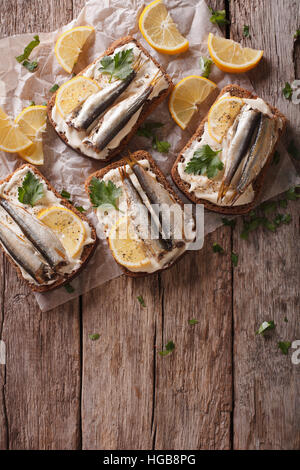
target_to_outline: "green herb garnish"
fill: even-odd
[[[286,194],[286,198],[289,200],[293,200],[293,201],[298,199],[299,197],[300,199],[300,193],[296,191],[300,189],[300,186],[298,185],[294,187],[292,187],[288,190]]]
[[[156,135],[153,139],[152,144],[153,149],[154,149],[161,153],[168,153],[169,149],[171,144],[169,142],[165,141],[160,141]]]
[[[57,91],[59,89],[59,85],[58,84],[54,84],[49,90],[49,92],[53,93]]]
[[[272,162],[273,165],[278,165],[278,164],[280,160],[280,153],[277,151],[275,151],[274,156]]]
[[[298,148],[293,140],[289,143],[289,144],[287,149],[289,154],[296,160],[300,160],[300,152],[299,148]]]
[[[159,350],[159,354],[162,356],[165,356],[173,352],[175,348],[175,345],[173,341],[169,341],[166,345],[164,350],[160,351]]]
[[[35,176],[31,171],[28,171],[24,179],[21,187],[18,187],[18,199],[21,203],[30,205],[33,207],[36,202],[41,199],[44,195],[43,183],[37,178]]]
[[[38,35],[35,35],[33,40],[24,48],[23,54],[20,55],[16,57],[16,60],[20,63],[30,71],[32,72],[38,67],[38,63],[35,61],[30,62],[28,59],[33,49],[39,45],[40,44],[40,40]]]
[[[71,284],[68,283],[64,285],[65,290],[69,293],[70,293],[70,294],[74,292],[75,290]]]
[[[146,307],[146,304],[145,303],[142,295],[138,295],[140,296],[137,296],[137,299],[142,306],[145,307]]]
[[[251,38],[250,33],[250,29],[249,25],[244,25],[243,29],[243,33],[244,37],[248,37]]]
[[[231,219],[231,220],[226,218],[222,218],[223,225],[233,227],[231,228],[235,228],[236,224],[236,219]]]
[[[81,213],[85,212],[87,210],[85,209],[81,206],[75,206],[76,209]]]
[[[269,214],[275,211],[275,210],[277,206],[277,202],[276,201],[272,201],[270,202],[266,202],[261,205],[261,207],[265,214]]]
[[[114,208],[118,211],[117,201],[120,196],[122,192],[121,188],[116,187],[114,183],[110,180],[106,183],[102,181],[95,177],[93,177],[90,184],[89,188],[90,194],[90,199],[92,203],[94,208],[101,206],[109,208]]]
[[[235,266],[236,267],[238,263],[238,255],[236,253],[232,252],[231,255],[231,259],[233,266]]]
[[[288,322],[288,318],[286,317],[284,317],[284,322],[288,323],[286,322]]]
[[[219,253],[223,254],[224,253],[224,249],[217,243],[213,243],[213,244],[212,248],[214,253]]]
[[[60,194],[61,194],[62,197],[69,200],[71,196],[70,193],[63,189]]]
[[[280,200],[278,201],[279,207],[284,208],[286,208],[288,204],[288,201],[285,199]]]
[[[282,342],[278,342],[278,346],[280,350],[281,350],[284,355],[287,355],[288,353],[288,351],[291,346],[291,342],[287,341],[280,341]]]
[[[291,100],[293,92],[291,85],[287,82],[286,82],[285,86],[282,91],[284,96],[287,100]]]
[[[198,324],[198,320],[194,318],[189,320],[188,319],[188,323],[191,325],[195,325]]]
[[[142,136],[148,138],[153,138],[155,135],[153,131],[164,126],[164,124],[159,122],[155,122],[149,121],[150,122],[146,122],[143,126],[139,127],[137,131],[137,135]]]
[[[212,60],[204,56],[201,56],[199,61],[200,69],[200,75],[205,78],[208,78],[211,72],[211,69],[213,62]]]
[[[106,56],[102,58],[100,62],[101,64],[99,71],[103,74],[109,75],[110,77],[109,82],[113,77],[117,79],[124,80],[131,74],[133,69],[131,65],[134,59],[133,49],[128,49],[119,52],[112,56]]]
[[[296,39],[300,38],[300,29],[297,29],[295,34],[294,35],[294,39]]]
[[[242,231],[240,237],[243,239],[248,240],[249,234],[251,232],[255,230],[261,225],[263,220],[262,217],[257,216],[255,212],[251,215],[249,220],[248,220],[244,218],[244,223]]]
[[[35,106],[35,102],[34,101],[30,101],[29,106]]]
[[[226,11],[224,10],[214,10],[210,7],[208,7],[211,13],[210,21],[214,24],[221,26],[228,24],[229,24],[229,22],[226,18]]]
[[[276,226],[280,226],[282,224],[289,224],[291,222],[292,218],[290,214],[282,214],[278,213],[275,217],[274,222]]]
[[[218,155],[222,150],[215,151],[207,144],[195,151],[192,158],[188,163],[185,168],[185,172],[189,174],[202,175],[206,175],[209,179],[213,179],[217,175],[219,171],[223,170],[224,165],[219,158]]]
[[[47,102],[43,102],[42,104],[43,106],[47,106],[48,103]]]
[[[276,325],[275,325],[274,321],[264,321],[260,326],[256,334],[264,335],[264,334],[266,331],[274,329]]]
[[[100,338],[100,334],[96,333],[97,334],[90,334],[88,335],[91,340],[94,341],[99,339]]]

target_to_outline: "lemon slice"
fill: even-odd
[[[162,53],[169,54],[171,55],[181,53],[187,50],[189,46],[189,41],[180,34],[175,23],[174,22],[162,0],[155,0],[144,9],[139,19],[139,27],[142,34],[151,47]]]
[[[12,121],[0,107],[0,149],[6,152],[11,153],[19,152],[26,149],[32,145],[32,141],[21,131],[18,125]]]
[[[34,143],[25,150],[19,152],[19,155],[26,161],[32,164],[38,165],[42,165],[44,162],[43,148],[42,141],[42,133],[46,130],[47,107],[42,105],[37,105],[33,106],[30,106],[26,108],[16,117],[15,121],[19,126],[20,130]]]
[[[225,39],[221,37],[214,36],[211,32],[208,37],[208,48],[212,59],[217,66],[223,71],[231,73],[241,73],[253,69],[259,62],[263,55],[264,50],[256,50],[249,48],[243,48],[240,44],[229,39]]]
[[[73,28],[61,34],[58,39],[55,46],[55,54],[58,61],[63,68],[66,72],[71,73],[75,64],[84,45],[86,41],[90,35],[95,29],[91,26],[81,26]]]
[[[128,219],[125,217],[118,220],[116,224],[111,229],[108,236],[109,245],[115,259],[118,263],[132,271],[141,271],[151,264],[151,262],[147,255],[145,247],[142,241],[136,238],[129,224]]]
[[[235,97],[225,97],[216,101],[209,111],[208,118],[208,131],[211,137],[217,142],[221,143],[226,132],[232,124],[245,102],[241,98]]]
[[[55,232],[58,236],[68,254],[72,257],[75,257],[80,251],[86,238],[86,230],[82,221],[76,214],[67,208],[58,206],[52,206],[43,210],[38,214],[38,218],[46,225]]]
[[[197,105],[200,105],[217,86],[215,83],[201,76],[191,75],[181,80],[175,87],[171,94],[169,102],[169,110],[174,121],[184,130],[194,114],[197,110]]]
[[[100,90],[98,83],[91,79],[83,76],[77,76],[63,84],[57,91],[56,96],[55,103],[58,111],[62,117],[66,117],[70,113],[81,103],[92,94]]]

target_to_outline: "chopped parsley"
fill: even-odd
[[[145,303],[142,295],[138,295],[140,296],[137,296],[137,299],[142,306],[145,307],[146,307],[146,304]]]
[[[49,90],[49,92],[53,93],[57,91],[59,89],[59,85],[58,84],[54,84]]]
[[[81,206],[75,206],[76,209],[81,213],[85,212],[87,210],[85,209]]]
[[[300,199],[300,193],[296,190],[299,190],[300,188],[300,186],[298,185],[294,187],[292,187],[288,190],[286,194],[286,198],[293,201],[298,199],[299,197]]]
[[[97,334],[91,334],[87,335],[89,336],[89,340],[90,339],[93,341],[98,340],[100,338],[100,334],[96,333]]]
[[[248,37],[251,38],[250,32],[250,28],[249,25],[244,25],[243,29],[243,33],[244,37]]]
[[[223,170],[224,165],[219,158],[218,155],[222,150],[215,151],[207,144],[195,151],[192,158],[188,163],[185,168],[185,172],[189,174],[202,175],[206,175],[209,179],[213,179],[217,175],[219,171]]]
[[[63,189],[60,194],[61,194],[62,197],[68,200],[69,200],[71,196],[70,193]]]
[[[231,254],[231,260],[234,267],[236,267],[238,263],[238,254],[237,254],[233,252]]]
[[[175,348],[175,345],[173,341],[169,341],[166,345],[164,350],[160,351],[159,350],[159,354],[162,356],[165,356],[173,352]]]
[[[70,293],[70,294],[74,292],[75,290],[71,284],[68,283],[64,285],[65,290],[69,293]]]
[[[264,321],[260,326],[256,333],[256,334],[260,335],[264,335],[266,331],[268,331],[274,329],[276,325],[275,325],[274,321]]]
[[[211,69],[213,62],[212,60],[204,56],[201,56],[199,61],[200,67],[200,75],[205,78],[208,78],[211,72]]]
[[[168,153],[171,144],[169,142],[165,141],[160,141],[156,135],[153,139],[152,144],[153,149],[156,150],[161,153]]]
[[[282,354],[287,355],[288,353],[288,351],[291,346],[291,342],[287,341],[280,341],[279,343],[278,341],[278,346],[282,353]]]
[[[236,219],[230,219],[232,220],[225,218],[220,219],[222,220],[224,226],[229,226],[233,228],[235,228],[236,224]]]
[[[89,188],[90,194],[90,199],[92,203],[95,208],[102,206],[109,208],[114,208],[118,211],[117,201],[120,196],[122,192],[121,188],[116,187],[114,183],[110,180],[106,183],[102,181],[95,177],[93,177],[90,184]]]
[[[168,153],[168,152],[170,148],[170,143],[166,141],[160,141],[153,130],[160,128],[164,126],[162,123],[149,121],[150,122],[147,122],[137,130],[137,135],[151,139],[152,139],[152,148],[157,151],[161,153]]]
[[[34,101],[30,101],[29,106],[35,106],[35,102]]]
[[[33,207],[36,202],[41,199],[44,195],[43,183],[30,171],[28,171],[24,179],[21,187],[18,187],[18,199],[21,203],[30,205]]]
[[[20,63],[31,72],[33,72],[38,66],[38,65],[37,61],[33,61],[31,62],[28,60],[32,50],[40,44],[40,40],[38,35],[35,35],[33,40],[24,48],[23,54],[20,55],[16,57],[16,60]]]
[[[208,7],[211,13],[211,15],[210,19],[211,23],[221,26],[228,24],[229,24],[229,22],[226,18],[226,11],[224,10],[214,10],[210,7]]]
[[[132,67],[132,63],[134,59],[133,49],[126,49],[128,50],[123,50],[117,53],[112,56],[106,56],[102,58],[100,62],[101,66],[98,70],[103,74],[110,75],[109,82],[114,78],[124,80],[131,74],[133,69]]]
[[[38,66],[38,62],[36,61],[32,61],[32,62],[25,60],[22,64],[25,68],[31,72],[34,72],[35,70]]]
[[[194,325],[198,324],[198,320],[194,318],[193,318],[189,320],[188,321],[188,322],[190,325]]]
[[[296,39],[300,38],[300,29],[297,29],[295,34],[294,35],[294,39]]]
[[[282,91],[284,96],[287,100],[291,100],[293,92],[291,85],[287,82],[286,82],[285,86]]]
[[[222,254],[224,253],[224,249],[217,243],[213,243],[213,244],[212,248],[214,253],[218,253]]]

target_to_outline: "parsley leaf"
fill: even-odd
[[[292,140],[289,144],[288,149],[287,149],[289,154],[295,159],[298,160],[300,160],[300,151],[298,147],[297,147],[295,142]]]
[[[191,325],[195,325],[198,324],[198,320],[194,318],[189,320],[188,319],[188,323]]]
[[[154,149],[161,153],[168,153],[169,149],[171,144],[169,142],[165,141],[160,141],[156,135],[153,139],[152,144],[153,149]]]
[[[238,263],[238,255],[236,253],[232,252],[231,254],[231,258],[233,265],[234,266],[236,267]]]
[[[224,249],[217,243],[213,243],[213,244],[212,248],[214,253],[218,253],[222,254],[224,253]]]
[[[165,125],[159,122],[155,122],[149,121],[150,122],[146,122],[143,126],[139,127],[137,131],[137,135],[142,136],[148,138],[153,138],[154,136],[153,130],[156,129],[160,128],[164,126]]]
[[[193,157],[188,163],[185,169],[186,173],[198,175],[206,175],[209,179],[213,179],[224,167],[224,165],[218,157],[218,155],[222,150],[215,151],[207,144],[194,152]]]
[[[26,60],[21,64],[31,72],[34,72],[37,67],[38,67],[38,63],[35,61],[30,62]]]
[[[146,304],[145,303],[142,295],[139,295],[137,298],[137,299],[142,306],[145,307],[146,307]]]
[[[244,25],[243,29],[243,33],[244,37],[248,37],[251,38],[250,31],[249,32],[250,28],[249,25]]]
[[[233,228],[235,228],[236,224],[236,219],[230,219],[232,220],[225,218],[220,219],[222,220],[224,226],[229,226]]]
[[[300,188],[300,186],[298,185],[294,187],[292,187],[288,190],[286,194],[286,198],[293,201],[298,199],[299,197],[300,199],[300,193],[296,190],[299,190]]]
[[[58,84],[54,84],[49,90],[49,92],[53,93],[57,91],[59,89],[59,85]]]
[[[123,50],[117,53],[112,56],[106,56],[102,58],[100,62],[101,66],[98,70],[103,74],[111,75],[109,80],[110,82],[113,77],[121,80],[125,80],[131,73],[133,69],[131,65],[134,59],[133,49],[126,49],[128,50]]]
[[[282,342],[278,342],[278,346],[280,350],[281,350],[284,355],[287,355],[288,353],[288,351],[291,346],[291,342],[287,341],[280,341]]]
[[[259,334],[264,335],[265,332],[269,330],[274,329],[276,325],[275,325],[274,321],[264,321],[260,326],[256,334]]]
[[[88,335],[91,340],[94,341],[99,339],[100,338],[100,334],[96,333],[97,334],[90,334]]]
[[[22,187],[18,187],[18,199],[21,203],[30,205],[33,207],[36,202],[44,196],[43,183],[37,178],[35,176],[31,171],[28,171],[22,183]]]
[[[86,211],[86,209],[85,209],[81,206],[75,206],[75,207],[78,211],[82,213]]]
[[[33,40],[24,48],[23,54],[20,55],[16,57],[16,60],[20,63],[28,59],[33,49],[39,45],[40,44],[40,40],[38,35],[35,35]],[[24,66],[24,63],[23,64]]]
[[[63,189],[60,194],[61,194],[62,197],[69,200],[71,196],[70,193]]]
[[[278,165],[278,164],[280,160],[280,153],[277,151],[275,151],[272,162],[273,165]]]
[[[213,62],[212,60],[204,56],[201,56],[200,59],[199,63],[200,65],[200,75],[205,78],[208,78],[211,72],[211,69]]]
[[[69,293],[73,293],[75,290],[71,284],[68,283],[64,285],[65,290]]]
[[[34,101],[30,101],[29,106],[35,106],[35,102]]]
[[[175,347],[175,345],[173,341],[169,341],[166,345],[164,350],[160,351],[159,352],[159,353],[161,356],[165,356],[169,354],[174,351]]]
[[[116,187],[114,183],[110,180],[106,183],[102,181],[95,177],[93,177],[90,184],[89,188],[90,194],[90,199],[94,207],[104,206],[108,208],[114,207],[118,211],[117,200],[122,192],[121,188]]]
[[[209,9],[212,15],[210,18],[211,23],[221,26],[228,24],[229,24],[229,22],[226,18],[226,11],[224,10],[213,10],[210,6]]]
[[[287,100],[291,100],[293,92],[291,85],[287,82],[286,82],[285,86],[282,91],[284,96]]]
[[[296,39],[300,38],[300,29],[297,29],[295,34],[294,35],[294,39]]]

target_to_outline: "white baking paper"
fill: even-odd
[[[10,37],[0,40],[2,59],[0,63],[0,104],[11,117],[15,117],[32,99],[37,105],[47,101],[51,95],[49,90],[55,82],[59,85],[71,78],[59,65],[54,54],[54,46],[58,37],[63,31],[75,26],[89,24],[95,26],[96,34],[90,46],[84,50],[76,67],[77,72],[95,59],[115,40],[132,33],[163,66],[171,76],[175,83],[184,77],[193,74],[199,75],[199,58],[203,55],[208,56],[207,37],[209,32],[221,35],[220,29],[209,21],[210,13],[204,0],[165,0],[168,9],[183,35],[188,38],[190,46],[186,53],[176,56],[167,56],[156,52],[144,41],[138,29],[138,18],[146,3],[136,0],[89,0],[77,18],[54,33],[39,33],[41,44],[31,53],[30,60],[38,60],[39,66],[35,73],[28,72],[15,58],[33,38],[33,34],[24,34]],[[44,139],[45,164],[39,168],[58,191],[65,189],[71,193],[72,201],[86,208],[91,207],[84,191],[84,181],[90,174],[103,166],[100,162],[80,156],[59,139],[53,128],[49,124]],[[73,281],[74,292],[70,294],[63,288],[44,294],[34,294],[42,311],[47,311],[100,285],[122,273],[110,254],[105,241],[101,240],[96,252],[80,276]],[[131,150],[142,149],[149,150],[170,181],[170,170],[178,153],[190,137],[209,107],[209,102],[199,110],[188,130],[183,131],[171,120],[166,101],[157,108],[150,119],[166,123],[159,136],[171,143],[171,149],[168,155],[162,155],[152,149],[150,140],[135,136],[130,143]],[[272,167],[265,186],[264,199],[269,198],[286,190],[299,182],[295,169],[285,149],[280,147],[281,158],[280,164]],[[219,89],[229,83],[237,83],[251,90],[251,85],[246,76],[233,76],[224,73],[214,66],[209,78],[218,84]],[[17,156],[0,152],[0,178],[4,178],[22,163]],[[205,211],[205,234],[211,232],[222,224],[219,215]],[[87,214],[101,237],[94,214],[90,209]]]

